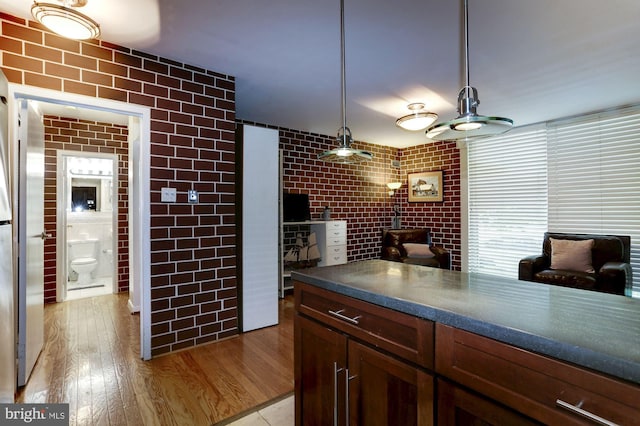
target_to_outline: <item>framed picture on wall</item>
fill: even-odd
[[[408,202],[443,202],[443,171],[429,171],[427,172],[412,173],[408,174]]]

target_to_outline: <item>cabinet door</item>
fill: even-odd
[[[320,324],[296,314],[294,320],[295,344],[294,348],[295,358],[295,419],[298,426],[346,425],[345,404],[345,385],[347,337]]]
[[[348,364],[349,416],[351,425],[383,426],[390,425],[416,425],[425,426],[434,424],[433,404],[434,396],[434,380],[432,376],[416,367],[351,340],[349,344]]]
[[[462,389],[442,379],[438,379],[437,385],[438,403],[438,420],[437,424],[440,426],[465,426],[469,425],[480,426],[518,426],[541,425],[541,423],[536,422],[524,416],[487,399]]]

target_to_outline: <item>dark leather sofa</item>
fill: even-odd
[[[630,236],[582,234],[552,233],[548,232],[544,236],[542,254],[525,257],[519,263],[519,279],[556,285],[630,296],[632,287],[632,271],[630,263]],[[556,239],[583,240],[593,239],[594,241],[591,251],[591,257],[594,272],[586,272],[558,269],[551,269],[551,261],[552,249],[550,238]]]
[[[386,260],[436,267],[444,269],[450,269],[450,254],[446,249],[432,245],[430,230],[425,228],[417,229],[387,229],[382,231],[382,240],[381,259]],[[409,243],[424,245],[428,245],[433,257],[411,257],[403,245]]]

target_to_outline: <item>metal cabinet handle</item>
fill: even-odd
[[[352,376],[349,376],[349,370],[347,367],[345,370],[345,401],[346,421],[345,425],[350,425],[350,399],[349,390],[350,388],[349,381],[357,377],[356,375]]]
[[[338,367],[337,362],[334,362],[334,393],[333,416],[333,425],[336,426],[338,425],[338,373],[344,369]]]
[[[358,320],[361,318],[361,315],[352,318],[347,316],[343,315],[344,309],[342,309],[337,311],[329,310],[328,313],[338,318],[356,325],[360,324]]]
[[[556,405],[569,411],[580,416],[590,420],[598,424],[606,426],[619,426],[618,424],[614,423],[596,415],[577,406],[571,404],[559,399],[556,400]]]
[[[42,231],[40,235],[36,236],[39,237],[43,240],[46,240],[48,238],[52,238],[52,234],[50,233],[46,233],[46,231]]]

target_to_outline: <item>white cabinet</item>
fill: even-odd
[[[317,266],[327,266],[347,263],[347,222],[342,220],[333,220],[311,225],[311,231],[316,232],[318,247],[322,256],[321,260]]]
[[[293,287],[289,280],[291,272],[285,265],[283,258],[287,251],[291,248],[294,239],[293,236],[299,233],[306,239],[307,235],[311,232],[316,233],[317,246],[320,252],[321,259],[316,266],[327,266],[347,263],[347,221],[343,220],[336,220],[332,221],[320,221],[282,222],[281,235],[280,284],[279,297],[284,297],[285,290],[292,289]]]

